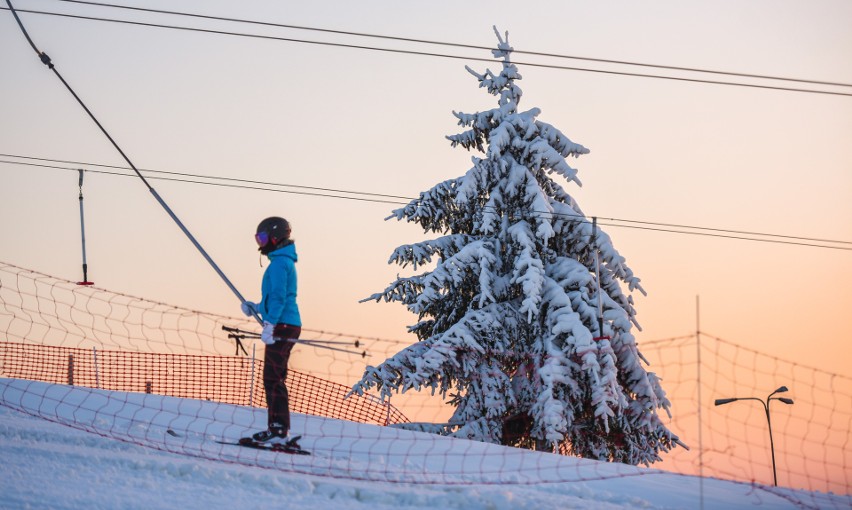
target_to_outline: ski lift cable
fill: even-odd
[[[453,42],[433,40],[342,30],[296,25],[195,13],[148,8],[82,0],[56,0],[61,2],[142,12],[186,17],[200,19],[296,30],[375,39],[478,50],[493,51],[494,47]],[[678,71],[741,77],[843,87],[852,87],[852,84],[847,83],[756,74],[676,66],[577,56],[546,52],[512,49],[513,53],[535,56],[583,61]]]
[[[144,173],[168,175],[206,179],[204,181],[173,179],[152,176],[148,179],[159,179],[174,182],[179,182],[265,191],[270,191],[336,198],[368,201],[398,205],[404,205],[408,203],[388,200],[372,200],[363,197],[373,197],[411,201],[417,199],[409,196],[308,186],[216,176],[179,172],[148,169],[139,169]],[[598,216],[600,225],[642,229],[646,228],[602,222],[605,221],[627,223],[651,227],[659,227],[698,230],[728,234],[768,237],[793,240],[852,245],[852,241],[822,238],[797,236],[750,231],[728,229],[690,225]],[[30,160],[124,170],[129,168],[121,166],[46,158],[0,153],[0,157],[7,157]],[[240,186],[221,183],[241,183],[312,190],[334,193],[343,193],[349,195],[359,195],[359,197],[342,196],[314,193],[301,193],[294,191],[274,189],[263,187]],[[67,167],[50,165],[41,165],[16,161],[0,160],[0,164],[31,166],[63,170],[73,170]],[[86,170],[88,172],[127,177],[132,176],[127,174],[94,170]],[[552,216],[563,217],[586,218],[582,215],[550,212]],[[696,232],[683,232],[659,229],[664,232],[703,234]]]
[[[599,218],[599,225],[656,232],[692,235],[698,236],[798,246],[852,251],[852,241],[787,235],[676,224],[614,218]],[[151,180],[157,180],[231,188],[273,192],[319,197],[342,199],[396,205],[406,205],[407,202],[384,200],[367,197],[347,196],[323,193],[318,193],[234,184],[226,182],[214,182],[151,176]],[[0,160],[0,164],[20,165],[63,170],[77,170],[67,167],[14,161]],[[585,219],[585,215],[537,211],[530,211],[534,214],[546,214],[558,217],[568,218]],[[129,174],[90,169],[85,171],[98,174],[125,177],[135,177]],[[12,155],[0,154],[2,156],[49,161],[63,161]],[[356,191],[328,190],[335,193],[362,194]],[[203,177],[207,179],[215,179],[223,181],[230,181],[234,179],[222,177]],[[109,165],[91,164],[91,166],[110,167],[120,169],[125,167],[114,167]],[[292,185],[277,183],[270,183],[275,186],[288,187]],[[382,195],[390,198],[394,195]],[[416,200],[411,197],[406,200]],[[145,170],[151,172],[157,171]]]
[[[44,11],[21,9],[20,12],[94,21],[117,23],[127,25],[221,35],[332,47],[431,57],[479,62],[494,63],[493,59],[427,51],[406,50],[404,49],[341,43],[257,34],[173,25],[99,17]],[[846,92],[759,84],[664,75],[610,70],[542,63],[514,61],[516,65],[556,70],[586,72],[615,76],[624,76],[703,84],[733,86],[756,89],[840,96],[852,97],[852,92]],[[846,87],[845,83],[834,86]],[[10,10],[1,7],[0,10]]]
[[[412,197],[379,193],[300,185],[273,182],[230,177],[215,176],[192,173],[141,168],[138,170],[143,173],[202,179],[213,181],[218,181],[271,186],[285,187],[315,191],[332,192],[383,198],[394,198],[409,201],[413,199]],[[56,163],[122,170],[131,170],[125,166],[55,159],[0,153],[0,157],[7,157],[30,160],[50,162]],[[40,165],[32,165],[67,170],[67,167]],[[10,161],[0,161],[0,163],[17,164],[26,164]],[[122,173],[107,173],[107,175],[113,175],[130,176]],[[194,183],[194,181],[178,181]],[[86,170],[92,172],[98,171]]]
[[[121,148],[73,89],[66,81],[55,67],[49,56],[44,52],[39,50],[27,31],[10,0],[5,0],[25,38],[44,64],[54,73],[72,95],[114,147],[133,170],[139,178],[152,194],[156,200],[182,231],[241,302],[245,304],[246,300],[197,240],[140,172]],[[259,315],[256,311],[252,314],[258,322],[263,323]]]

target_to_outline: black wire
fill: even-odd
[[[62,2],[170,15],[271,27],[351,36],[369,38],[470,49],[492,51],[497,48],[486,46],[385,35],[278,23],[184,12],[155,9],[79,0],[56,0]],[[512,53],[519,54],[576,60],[601,63],[636,66],[640,67],[701,73],[792,82],[845,87],[852,87],[852,84],[844,83],[753,74],[654,64],[597,58],[583,57],[545,52],[521,50],[514,49]]]
[[[55,68],[46,54],[38,50],[31,38],[18,17],[15,9],[11,9],[11,5],[10,0],[6,0],[10,8],[5,10],[11,10],[21,30],[34,51],[38,54],[42,61],[46,65],[52,70],[100,129],[122,156],[136,174],[151,191],[152,189],[145,178],[119,147],[109,134],[61,75]],[[266,188],[261,188],[249,186],[241,186],[229,184],[205,182],[161,177],[159,179],[169,181],[212,185],[224,187],[231,187],[247,189],[253,189],[269,191],[275,191],[313,196],[320,196],[332,198],[346,198],[354,200],[389,203],[403,205],[404,203],[385,201],[365,198],[353,197],[346,197],[335,195],[328,195],[316,193],[310,193],[281,190],[274,190]],[[618,221],[636,223],[640,223],[646,225],[657,225],[674,228],[685,228],[705,230],[709,230],[717,232],[725,232],[748,235],[754,235],[778,237],[789,239],[798,239],[822,242],[842,243],[846,244],[846,242],[820,239],[802,238],[792,236],[736,231],[679,225],[645,222],[634,220],[621,220],[613,218],[607,218],[611,221]],[[763,239],[747,238],[698,232],[686,232],[667,229],[611,224],[607,226],[619,226],[625,228],[687,234],[721,237],[736,239],[810,246],[817,246],[804,243],[792,243],[775,240]],[[175,175],[198,178],[217,179],[228,181],[268,185],[280,185],[278,184],[227,178],[220,178],[203,176],[195,174],[183,174],[175,172],[151,171],[164,174]],[[68,15],[62,15],[58,14],[56,15],[78,18],[134,24],[139,24],[147,26],[157,26],[163,28],[182,28],[116,20],[111,20]],[[310,188],[341,193],[357,194],[398,198],[405,198],[403,197],[337,190],[332,190],[320,188]],[[69,170],[78,171],[78,169],[70,169],[59,167],[53,167],[46,165],[37,165],[21,163],[17,163],[32,166],[41,166]],[[43,14],[57,14],[25,10],[18,10],[24,12]],[[107,172],[95,172],[98,173],[126,176],[126,174],[113,173]],[[548,213],[554,216],[566,216],[559,213]],[[846,249],[841,247],[818,246],[829,248]],[[191,30],[208,31],[204,30],[183,28],[181,29]],[[17,156],[11,155],[11,157],[16,157],[27,158],[23,156]],[[1,161],[5,163],[15,164],[16,162],[9,162]],[[539,211],[540,215],[547,213]],[[353,47],[349,45],[342,45],[348,47]],[[216,34],[221,32],[214,31]],[[106,165],[96,165],[99,166],[108,166]],[[584,216],[576,215],[581,218]],[[45,160],[40,158],[31,158]],[[331,43],[326,44],[337,45]]]
[[[379,47],[308,40],[284,37],[207,29],[97,17],[33,10],[15,9],[20,12],[94,21],[108,22],[152,28],[158,28],[268,40],[353,49],[422,56],[427,56],[460,60],[494,63],[494,58],[471,57],[432,52],[427,52]],[[560,70],[587,72],[610,75],[637,77],[716,85],[721,85],[770,90],[852,97],[852,93],[754,84],[713,80],[616,71],[547,64],[513,61],[514,65]]]
[[[842,245],[852,245],[852,241],[845,241],[723,229],[665,223],[658,223],[645,221],[597,217],[600,225],[638,230],[750,241],[852,251],[852,246],[835,246],[813,243],[832,243]],[[406,205],[410,202],[392,201],[366,197],[349,196],[277,189],[239,184],[228,184],[228,182],[254,182],[222,177],[211,177],[160,171],[143,170],[150,173],[156,172],[163,174],[198,177],[221,180],[227,182],[210,182],[170,177],[150,177],[157,180],[240,189],[275,192],[318,197],[344,199],[349,200],[396,205]],[[80,168],[71,168],[42,164],[0,160],[0,164],[8,164],[48,168],[78,172]],[[69,164],[80,164],[86,166],[98,166],[119,169],[123,168],[107,165],[89,164],[23,156],[0,154],[0,156],[43,161],[51,161]],[[535,214],[548,214],[552,216],[580,219],[588,219],[585,216],[537,211],[531,211]],[[85,170],[90,173],[127,177],[133,177],[133,175],[116,172],[93,170]],[[338,193],[357,194],[373,196],[397,197],[393,195],[383,195],[342,190],[326,190]],[[268,183],[275,186],[303,188],[286,184]],[[610,222],[632,223],[641,225],[628,225]],[[677,229],[691,229],[697,231],[677,230]],[[763,236],[765,239],[752,236]],[[811,242],[793,242],[798,241],[813,241]],[[406,200],[416,200],[412,198]]]
[[[72,95],[131,168],[135,174],[147,188],[155,199],[219,276],[241,302],[246,302],[239,291],[178,217],[139,171],[117,143],[54,66],[47,55],[37,49],[20,19],[10,0],[5,1],[12,12],[21,30],[45,65],[49,67]],[[260,317],[256,312],[253,317],[260,323]]]
[[[779,244],[813,247],[852,251],[852,247],[835,246],[821,245],[809,243],[803,243],[770,239],[765,239],[750,237],[743,237],[731,235],[726,235],[703,232],[695,232],[637,226],[614,224],[599,222],[602,225],[616,227],[659,232],[683,234],[710,237],[752,241]],[[826,241],[847,244],[850,244],[844,241]],[[760,235],[773,236],[773,234],[757,234]],[[689,228],[703,228],[701,227],[686,227]],[[780,237],[791,237],[789,236],[777,236]]]
[[[147,169],[139,169],[144,172],[155,174],[173,175],[187,177],[222,180],[223,181],[272,186],[279,186],[328,192],[354,194],[384,198],[393,198],[402,199],[408,201],[413,200],[412,197],[357,191],[299,185],[277,183],[273,182],[252,180],[228,177],[221,177],[187,173]],[[78,165],[82,166],[108,168],[126,170],[127,167],[112,165],[34,157],[0,153],[0,157],[9,157],[21,159]],[[126,175],[115,173],[105,173],[111,175]],[[65,167],[51,167],[49,168],[66,169]],[[14,162],[3,162],[6,163],[16,163]]]
[[[395,198],[405,200],[407,202],[383,202],[381,203],[404,204],[416,199],[415,197],[367,192],[326,188],[261,181],[178,172],[147,169],[140,169],[144,172],[198,178],[219,180],[229,182],[234,182],[315,190],[337,193],[342,193],[387,198]],[[808,241],[848,244],[852,245],[852,241],[842,241],[820,238],[814,238],[776,234],[772,234],[750,231],[744,231],[677,224],[615,218],[598,217],[599,219],[661,227],[696,229],[732,234],[766,236]],[[0,157],[6,157],[58,163],[119,169],[126,169],[126,167],[93,163],[64,160],[0,153]],[[18,162],[0,161],[0,163],[18,164]],[[68,168],[49,166],[49,168],[63,169],[68,170]],[[553,213],[556,215],[569,216],[561,213]],[[126,175],[124,174],[112,173],[109,175]],[[581,218],[586,216],[578,215],[573,217]],[[251,188],[253,189],[268,190],[265,188]]]
[[[698,229],[708,231],[732,234],[759,236],[764,236],[797,240],[821,242],[852,245],[852,241],[844,241],[820,238],[814,238],[776,234],[771,234],[749,231],[744,231],[706,227],[701,227],[679,224],[652,222],[636,220],[597,217],[601,219],[612,221],[617,221],[627,223],[634,223],[642,225],[651,225],[661,227],[665,227],[687,229]],[[624,228],[631,228],[625,225]]]
[[[21,31],[33,49],[38,55],[41,60],[55,75],[62,83],[114,147],[146,186],[150,190],[152,189],[147,181],[136,168],[120,147],[82,100],[55,67],[46,53],[39,50],[31,38],[28,32],[21,21],[16,11],[25,12],[13,8],[10,0],[5,0],[8,6],[7,10],[11,11]]]
[[[39,50],[23,25],[15,9],[12,9],[12,6],[10,0],[7,0],[7,4],[9,7],[3,9],[11,11],[16,22],[29,44],[32,48],[39,56],[42,60],[42,62],[49,66],[52,70],[52,65],[49,63],[50,61],[49,57],[44,53]]]
[[[159,177],[153,176],[149,179],[163,181],[205,185],[230,188],[262,191],[266,191],[317,197],[334,198],[377,203],[382,203],[394,205],[404,205],[408,202],[402,202],[351,196],[347,196],[319,193],[276,189],[254,186],[213,182],[199,181],[187,179],[181,179],[170,177]],[[80,171],[77,169],[41,164],[29,163],[6,161],[0,160],[0,163],[11,164],[65,170]],[[95,170],[84,170],[87,172],[103,175],[126,177],[134,177],[134,175],[124,173]],[[223,179],[221,178],[209,178],[212,179]],[[355,192],[343,192],[346,193],[357,193]]]

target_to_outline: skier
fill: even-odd
[[[248,316],[258,313],[263,321],[262,341],[266,344],[265,350],[263,378],[268,409],[268,428],[250,436],[257,443],[279,444],[298,450],[297,437],[289,437],[290,424],[288,394],[285,382],[289,357],[294,344],[287,339],[298,339],[301,332],[301,319],[296,301],[297,293],[297,276],[295,266],[297,256],[294,242],[290,239],[291,229],[289,222],[281,217],[268,217],[258,224],[255,237],[260,252],[269,258],[270,262],[262,278],[262,300],[258,303],[246,301],[241,305],[242,312]]]

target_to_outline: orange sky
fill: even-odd
[[[29,14],[23,17],[33,37],[139,168],[406,196],[467,171],[470,154],[450,147],[444,136],[458,132],[452,110],[477,111],[495,104],[463,67],[484,70],[485,63],[150,29]],[[618,218],[852,242],[852,98],[545,69],[519,64],[524,108],[541,107],[541,117],[592,151],[574,162],[584,187],[566,186],[589,217]],[[293,24],[482,45],[494,44],[492,25],[507,31],[516,49],[838,82],[852,83],[852,6],[841,1],[806,4],[794,2],[724,2],[698,6],[671,2],[586,4],[554,1],[519,10],[515,3],[492,2],[472,7],[442,1],[412,7],[378,1],[354,8],[345,2],[312,2],[309,7],[280,7],[275,2],[181,4],[181,10]],[[701,299],[700,330],[774,356],[849,376],[852,256],[850,251],[695,236],[603,226],[649,293],[636,298],[641,342],[693,332],[696,328],[696,295]],[[306,327],[403,340],[413,318],[399,306],[357,302],[388,284],[399,270],[385,265],[392,248],[422,238],[415,226],[383,221],[392,204],[156,181],[153,185],[247,298],[257,298],[262,271],[252,238],[257,221],[271,214],[289,218],[300,255],[300,302]],[[100,287],[198,309],[238,315],[238,302],[137,180],[91,173],[85,183],[89,275]],[[0,153],[119,165],[121,159],[54,76],[37,59],[5,10],[0,15],[3,72],[0,76]],[[0,164],[0,260],[71,279],[81,279],[77,174],[73,171]],[[139,15],[19,0],[17,8],[57,8],[94,14]],[[291,31],[279,35],[359,43],[363,40]],[[555,63],[589,68],[592,64],[561,60]],[[463,54],[488,58],[487,52],[469,50]],[[185,22],[151,17],[152,22]]]

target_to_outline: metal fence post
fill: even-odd
[[[253,398],[255,379],[254,369],[255,365],[255,357],[256,345],[252,344],[252,354],[250,368],[250,375],[249,402],[248,404],[250,407],[253,406]]]

